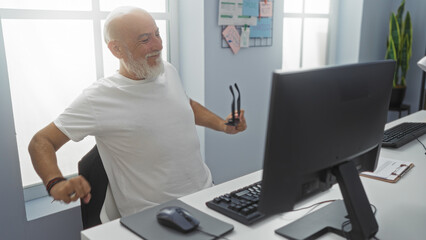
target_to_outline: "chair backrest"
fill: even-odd
[[[83,229],[85,229],[101,224],[100,215],[101,210],[105,199],[107,187],[109,182],[96,145],[78,162],[78,169],[79,175],[81,175],[88,181],[91,186],[91,201],[87,204],[81,201],[81,212],[83,225]]]

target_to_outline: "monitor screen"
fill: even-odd
[[[358,174],[362,171],[373,171],[376,167],[386,121],[395,66],[395,62],[391,60],[344,65],[292,72],[273,72],[268,123],[266,140],[261,194],[259,204],[259,211],[269,215],[293,210],[295,204],[299,201],[329,188],[335,183],[339,183],[343,198],[343,214],[349,214],[352,229],[349,233],[357,239],[358,234],[372,236],[377,232],[378,227]],[[302,223],[298,228],[309,236],[317,234],[316,230],[308,229]],[[325,225],[326,230],[322,229],[322,233],[335,230]],[[347,235],[347,232],[338,232],[342,229],[336,229],[337,233]],[[277,232],[291,239],[293,236]]]

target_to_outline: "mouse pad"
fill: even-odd
[[[224,222],[210,216],[186,204],[179,200],[173,200],[143,211],[120,219],[120,223],[134,233],[146,240],[160,240],[171,239],[176,240],[183,239],[187,240],[194,239],[200,240],[217,239],[213,236],[221,236],[233,230],[233,225]],[[212,236],[197,230],[187,233],[182,233],[178,231],[159,224],[156,217],[159,210],[169,206],[177,206],[186,210],[194,217],[200,221],[199,227],[201,227],[203,231],[213,235]]]

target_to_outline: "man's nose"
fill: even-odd
[[[162,40],[161,36],[155,36],[153,39],[152,44],[151,46],[152,50],[157,51],[161,51],[163,48],[162,44]]]

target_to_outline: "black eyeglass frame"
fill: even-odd
[[[238,93],[237,104],[237,108],[238,118],[235,118],[235,95],[231,84],[229,87],[233,98],[232,102],[231,107],[232,118],[228,119],[228,122],[224,124],[231,126],[235,126],[239,124],[240,120],[239,118],[241,111],[240,106],[241,108],[241,96],[240,91],[237,84],[235,83],[234,82],[234,86]]]

